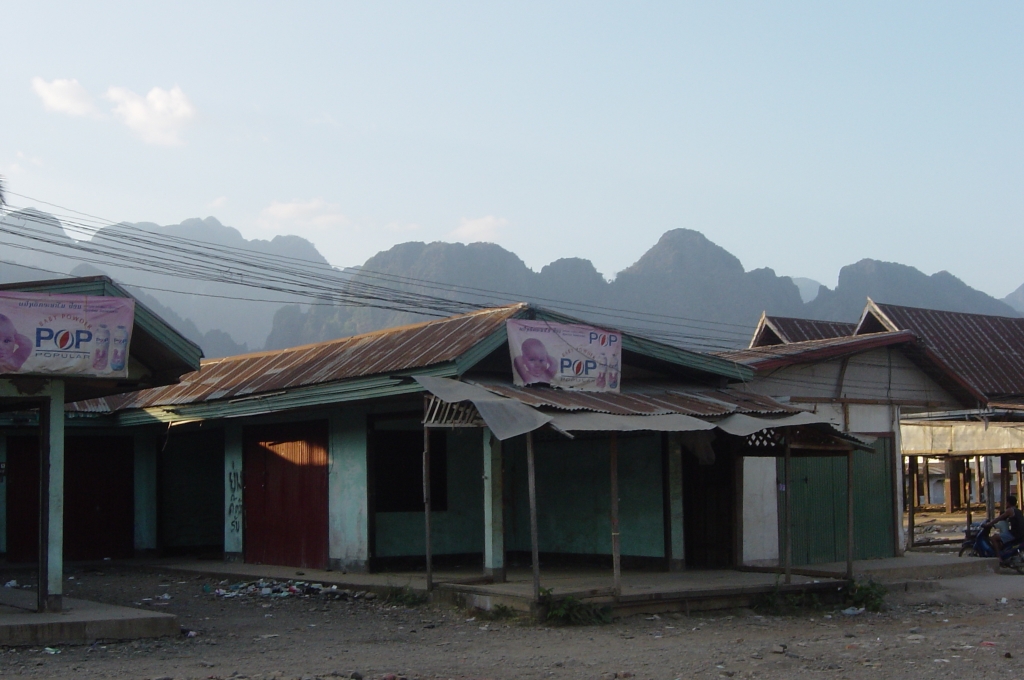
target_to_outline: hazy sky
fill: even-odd
[[[116,220],[167,222],[212,215],[251,238],[290,232],[307,237],[336,265],[358,264],[377,251],[406,240],[494,241],[516,252],[534,269],[565,255],[587,257],[608,277],[632,263],[669,228],[696,228],[738,256],[747,268],[770,266],[782,275],[809,276],[833,286],[840,267],[864,257],[901,261],[930,273],[943,269],[1000,298],[1024,282],[1024,7],[1018,2],[958,3],[468,3],[41,2],[2,2],[0,165],[10,190]]]

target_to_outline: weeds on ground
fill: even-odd
[[[845,602],[849,606],[866,609],[871,612],[879,612],[885,608],[885,598],[888,591],[882,584],[877,583],[872,580],[865,582],[854,582],[847,586],[844,593]]]
[[[582,601],[572,596],[568,596],[556,599],[550,589],[541,589],[540,604],[548,610],[545,619],[548,622],[559,625],[595,625],[611,623],[611,606],[600,606]]]
[[[419,606],[428,602],[428,596],[422,593],[418,593],[408,586],[388,586],[382,595],[382,601],[388,604],[409,607],[414,607]]]
[[[769,592],[755,595],[750,605],[752,610],[761,615],[784,616],[798,614],[808,611],[820,611],[824,606],[816,593],[795,592],[783,593],[777,579],[774,589]]]

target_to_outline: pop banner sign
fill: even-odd
[[[92,377],[128,377],[128,357],[134,318],[134,300],[130,298],[31,293],[0,291],[0,374],[38,374]]]
[[[541,383],[572,390],[611,392],[619,392],[621,361],[621,334],[586,325],[564,324],[554,322],[512,319],[507,321],[508,340],[513,364],[514,384],[520,386]]]

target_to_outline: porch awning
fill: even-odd
[[[501,440],[536,430],[547,424],[562,432],[606,431],[611,432],[697,432],[718,429],[733,436],[746,437],[760,431],[783,427],[814,425],[825,426],[833,434],[852,443],[859,448],[865,448],[865,439],[837,432],[826,417],[778,403],[776,414],[765,414],[764,397],[758,405],[758,416],[747,413],[718,414],[701,418],[683,413],[665,413],[665,400],[660,400],[662,412],[647,414],[626,414],[586,409],[542,411],[513,397],[500,396],[486,387],[453,379],[429,376],[415,376],[415,380],[426,390],[442,401],[449,403],[471,402],[485,425]],[[694,401],[706,400],[707,396],[694,392]],[[445,426],[444,422],[435,418],[437,426]],[[634,397],[624,394],[624,401]]]
[[[476,408],[480,416],[497,439],[504,440],[538,429],[552,420],[552,417],[516,400],[502,397],[476,385],[446,378],[427,376],[414,376],[415,380],[426,390],[447,403],[471,402]]]

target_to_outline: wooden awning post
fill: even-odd
[[[923,485],[924,505],[931,505],[931,497],[929,459],[928,457],[923,457]]]
[[[1000,463],[1000,486],[1002,505],[1004,511],[1007,507],[1006,500],[1008,495],[1010,495],[1010,461],[1007,455],[1003,455],[999,457]]]
[[[792,555],[791,496],[790,485],[791,463],[791,448],[788,435],[787,434],[784,452],[784,478],[783,482],[785,542],[784,553],[784,565],[785,583],[790,584],[792,580],[791,565],[792,567]]]
[[[39,481],[38,536],[37,593],[37,612],[47,612],[49,564],[50,557],[49,552],[50,478],[50,413],[49,404],[45,402],[39,407]]]
[[[529,431],[526,435],[528,474],[528,483],[530,518],[531,546],[533,578],[533,602],[540,602],[539,540],[538,529],[535,472],[535,463],[533,433]]]
[[[912,548],[916,539],[913,526],[914,522],[914,512],[918,506],[918,457],[912,455],[907,461],[907,476],[910,477],[910,491],[906,508],[907,540],[906,544],[908,548]]]
[[[617,432],[612,432],[610,436],[610,471],[611,493],[611,540],[613,564],[613,581],[614,595],[617,602],[621,594],[621,565],[619,519],[619,494],[618,471],[618,449]]]
[[[853,581],[854,575],[854,548],[855,544],[854,533],[854,451],[851,449],[847,454],[847,534],[846,549],[847,553],[846,564],[846,578]]]
[[[992,458],[991,454],[984,456],[985,492],[985,496],[987,520],[990,521],[995,518],[995,489]]]
[[[432,564],[431,516],[430,436],[430,429],[424,425],[423,434],[423,490],[425,525],[425,548],[426,570],[426,586],[428,593],[433,591]]]
[[[964,458],[964,494],[966,510],[966,521],[968,530],[972,523],[972,494],[973,478],[969,458]]]

